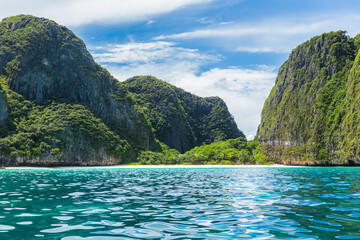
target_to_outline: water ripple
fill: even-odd
[[[90,169],[77,169],[27,170],[0,170],[0,177],[2,181],[0,188],[0,239],[56,239],[73,240],[154,239],[342,239],[360,239],[360,171],[356,168],[280,168],[186,169]]]

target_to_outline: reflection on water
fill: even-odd
[[[76,239],[80,240],[101,239],[323,239],[360,239],[360,168],[244,168],[222,169],[84,169],[22,170],[0,170],[0,239]]]

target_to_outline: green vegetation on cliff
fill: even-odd
[[[151,76],[136,76],[124,82],[129,91],[133,94],[137,102],[147,115],[155,131],[156,137],[170,147],[176,149],[181,152],[187,151],[197,146],[208,143],[241,137],[245,137],[243,133],[239,131],[233,118],[229,112],[226,105],[222,99],[215,97],[202,98],[194,95],[163,81]]]
[[[108,165],[141,160],[155,156],[167,156],[166,162],[170,163],[181,154],[165,145],[161,141],[182,152],[203,144],[243,136],[237,127],[224,102],[218,97],[200,98],[152,77],[135,77],[124,83],[119,82],[93,60],[84,43],[68,29],[50,20],[26,15],[7,18],[0,22],[0,164],[8,166],[21,165],[39,165],[43,166],[66,165]],[[219,143],[222,147],[216,150],[218,154],[224,152],[223,156],[233,162],[241,160],[232,157],[243,149],[225,151],[226,145]],[[186,159],[198,155],[194,149]],[[200,161],[212,160],[214,156],[208,156]]]
[[[86,165],[119,163],[125,158],[135,159],[138,152],[145,150],[159,151],[161,149],[155,138],[151,126],[143,112],[138,109],[133,98],[124,85],[111,76],[107,71],[94,62],[84,43],[65,27],[61,26],[50,20],[26,15],[22,15],[14,17],[9,17],[0,22],[0,75],[2,87],[7,90],[5,101],[3,92],[0,97],[0,117],[4,118],[9,115],[7,121],[0,119],[1,129],[1,147],[0,158],[7,164],[44,164],[51,162],[62,164],[82,164]]]
[[[294,49],[285,63],[281,66],[275,85],[265,103],[262,113],[262,119],[258,131],[257,138],[263,147],[263,152],[275,161],[288,164],[329,165],[335,165],[360,164],[359,145],[359,97],[359,60],[358,54],[360,37],[351,38],[343,31],[323,33],[322,35],[313,38]]]
[[[76,165],[113,164],[120,163],[124,157],[130,157],[125,154],[129,148],[129,144],[108,128],[101,119],[97,118],[89,109],[81,105],[49,101],[38,103],[26,100],[20,95],[8,89],[6,93],[7,104],[10,111],[9,118],[6,124],[0,126],[0,157],[2,164],[45,165]]]
[[[8,115],[7,105],[6,100],[6,96],[4,90],[3,91],[2,87],[0,83],[0,125],[6,123],[6,122]]]

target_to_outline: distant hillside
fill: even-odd
[[[257,136],[265,153],[275,162],[289,164],[312,165],[349,165],[360,164],[360,35],[352,39],[342,31],[326,33],[313,38],[294,49],[285,63],[281,67],[275,85],[265,103],[262,113],[262,119],[258,131]]]
[[[165,82],[150,76],[136,76],[125,81],[124,84],[133,95],[140,106],[148,117],[154,129],[156,137],[170,147],[176,149],[181,152],[187,151],[197,146],[208,143],[241,137],[245,137],[243,133],[239,131],[233,118],[229,112],[225,103],[222,99],[215,97],[202,98],[192,94]]]

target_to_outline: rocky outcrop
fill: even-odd
[[[359,127],[360,122],[358,117],[359,111],[359,91],[358,56],[355,60],[359,47],[359,37],[351,38],[342,31],[326,33],[313,38],[294,49],[287,60],[280,68],[275,85],[265,103],[261,116],[261,121],[256,138],[261,142],[263,152],[277,163],[303,165],[347,165],[360,164],[359,151]]]
[[[5,124],[8,116],[7,105],[4,92],[3,93],[0,85],[0,124]]]
[[[124,160],[122,155],[112,155],[102,142],[97,142],[98,146],[93,145],[88,138],[89,136],[79,128],[74,131],[69,128],[61,132],[61,136],[59,135],[57,139],[59,144],[54,143],[48,146],[39,156],[27,155],[13,153],[13,155],[0,155],[0,162],[2,166],[45,166],[49,167],[54,166],[88,166],[113,165],[120,164]],[[62,146],[56,146],[58,145],[64,145]],[[61,147],[61,149],[55,147]]]
[[[342,108],[343,120],[340,127],[340,132],[343,139],[340,143],[340,150],[339,154],[342,159],[346,159],[350,165],[360,165],[360,50],[357,55],[353,65],[350,71],[346,87],[346,98],[344,106],[344,110]]]
[[[2,34],[0,38],[3,50],[0,59],[0,73],[7,77],[9,88],[22,95],[29,100],[42,101],[58,99],[86,105],[99,117],[115,131],[125,138],[132,141],[142,149],[157,149],[157,145],[151,132],[151,128],[146,122],[143,116],[134,108],[126,88],[95,62],[87,50],[83,41],[78,38],[68,29],[49,20],[30,16],[18,16],[4,19],[0,25]]]
[[[217,97],[201,98],[160,80],[150,76],[138,76],[129,79],[123,83],[134,96],[137,102],[142,108],[148,117],[155,131],[156,136],[159,140],[183,153],[197,146],[207,143],[245,136],[239,131],[233,118],[229,112],[224,101]]]
[[[121,139],[126,141],[132,148],[127,148],[127,157],[134,158],[136,153],[141,150],[160,150],[160,146],[156,141],[151,126],[147,121],[145,115],[137,110],[132,98],[124,85],[116,80],[104,69],[94,62],[84,43],[65,27],[61,26],[50,20],[25,15],[7,18],[0,22],[0,72],[1,82],[9,88],[7,93],[13,101],[23,102],[30,101],[35,105],[34,109],[39,109],[50,102],[76,104],[87,107],[94,118],[99,118],[109,129],[113,133]],[[86,145],[81,144],[84,148],[78,148],[79,152],[85,152],[81,157],[63,147],[61,151],[66,154],[60,159],[79,159],[71,162],[97,163],[101,164],[119,162],[119,158],[115,161],[110,153],[100,149],[86,153]],[[13,120],[8,124],[7,137],[18,133],[14,121],[18,121],[15,115],[16,109],[9,107],[9,117]],[[25,150],[12,157],[14,161],[23,162],[25,158],[29,164],[32,158]],[[52,159],[45,156],[37,156],[38,159]],[[3,102],[0,97],[0,111]],[[17,99],[18,95],[24,98],[21,100]],[[61,160],[55,157],[55,162]],[[73,139],[74,143],[80,139]],[[31,115],[29,111],[25,113]]]

